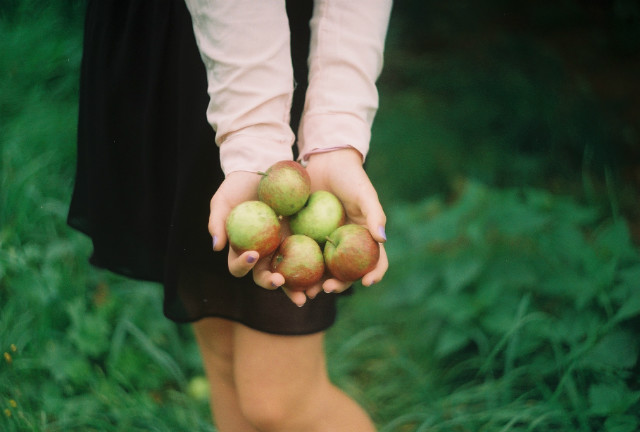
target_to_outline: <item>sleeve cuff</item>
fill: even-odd
[[[240,134],[236,134],[226,139],[220,146],[220,156],[221,166],[225,176],[236,171],[247,171],[254,172],[265,171],[276,162],[283,160],[293,160],[292,143],[293,137],[289,140],[274,141],[263,137]]]
[[[305,161],[312,153],[324,152],[349,147],[355,148],[361,153],[364,161],[368,153],[371,134],[370,125],[356,116],[348,114],[329,113],[325,114],[306,115],[301,123],[299,134],[299,148],[300,160]]]

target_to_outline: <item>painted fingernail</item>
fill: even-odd
[[[247,263],[251,264],[255,262],[256,260],[256,259],[253,255],[249,255],[246,259]]]
[[[378,228],[378,232],[381,237],[386,241],[387,239],[385,229],[383,226],[381,226]]]
[[[212,245],[213,249],[215,249],[218,239],[216,235],[215,234],[212,238]]]

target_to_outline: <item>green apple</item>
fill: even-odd
[[[201,401],[205,401],[209,399],[210,391],[210,386],[208,381],[205,376],[200,375],[194,377],[189,381],[187,385],[187,389],[186,393],[191,397],[196,400]]]
[[[258,198],[270,206],[278,215],[287,216],[294,214],[302,208],[308,199],[310,192],[310,178],[305,168],[297,162],[286,160],[277,162],[270,167],[263,175],[258,186]]]
[[[380,253],[380,249],[379,245],[373,238],[367,228],[356,224],[347,224],[338,228],[328,237],[324,247],[324,259],[329,272],[336,278],[342,281],[349,282],[358,280],[374,269],[379,259]]]
[[[294,234],[303,234],[312,238],[321,245],[325,242],[327,237],[340,226],[344,224],[345,218],[345,212],[341,203],[337,197],[328,191],[319,190],[311,194],[306,204],[301,210],[290,217],[289,222],[291,230]]]
[[[268,205],[260,201],[245,201],[232,209],[226,221],[226,229],[230,246],[239,254],[248,251],[257,251],[261,257],[266,256],[273,252],[279,245],[281,238],[281,226],[277,215]]]
[[[282,274],[285,280],[284,287],[297,291],[303,291],[311,286],[321,280],[325,269],[323,255],[321,248],[313,239],[307,236],[294,234],[285,238],[271,258],[271,271]]]

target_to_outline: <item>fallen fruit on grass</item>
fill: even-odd
[[[267,256],[277,248],[280,242],[281,236],[281,228],[279,219],[275,212],[266,204],[260,201],[246,201],[233,208],[228,217],[226,223],[226,229],[230,246],[239,254],[248,251],[257,251],[261,257]]]
[[[380,249],[379,245],[373,238],[367,228],[356,224],[348,224],[340,227],[330,234],[324,246],[324,258],[327,268],[334,277],[342,281],[349,282],[359,280],[366,274],[375,268],[380,256]]]
[[[282,274],[285,280],[284,287],[296,291],[303,291],[311,286],[321,280],[325,270],[322,250],[316,241],[309,237],[304,235],[295,234],[285,238],[271,258],[271,271]]]
[[[327,191],[321,190],[312,193],[304,207],[289,218],[289,225],[293,234],[303,234],[312,238],[321,245],[325,242],[327,237],[340,226],[344,224],[345,218],[345,211],[339,199],[333,194]]]
[[[195,400],[204,401],[208,399],[210,394],[210,386],[208,381],[206,377],[201,375],[193,377],[188,383],[187,388],[187,394]]]
[[[286,160],[277,162],[270,167],[263,175],[258,186],[258,198],[272,208],[278,215],[289,216],[299,211],[305,205],[310,193],[310,178],[305,168],[297,162]]]

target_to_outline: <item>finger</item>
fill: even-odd
[[[301,307],[306,303],[307,299],[305,292],[301,291],[293,291],[288,289],[284,287],[282,287],[284,292],[288,296],[291,301],[299,307]]]
[[[238,255],[233,249],[234,248],[229,248],[228,263],[228,267],[231,274],[236,277],[242,277],[246,275],[250,271],[251,271],[258,261],[260,255],[255,251],[247,251],[243,253]]]
[[[274,273],[270,271],[269,266],[269,259],[259,260],[253,270],[253,278],[255,283],[259,286],[266,289],[272,290],[276,289],[284,284],[285,280],[283,275],[279,273]]]
[[[351,281],[346,282],[335,278],[330,278],[325,281],[322,286],[323,290],[327,293],[339,293],[343,292],[350,287],[354,283]]]
[[[309,299],[314,299],[319,293],[323,291],[322,284],[318,283],[313,286],[304,291],[306,295]]]
[[[380,243],[380,257],[376,266],[372,271],[363,276],[362,281],[363,286],[370,286],[381,281],[389,267],[387,254],[384,245]]]
[[[381,204],[377,199],[377,194],[375,199],[362,200],[361,204],[362,212],[366,219],[366,225],[374,239],[379,243],[383,243],[387,240],[385,228],[386,226],[386,216]]]
[[[347,195],[341,197],[348,215],[353,222],[366,226],[375,240],[380,243],[386,242],[386,236],[385,230],[386,222],[386,216],[376,191],[373,185],[363,171],[362,172],[359,180],[353,180],[356,186],[347,190]]]
[[[227,205],[220,202],[216,198],[215,194],[210,203],[210,212],[208,228],[213,240],[212,245],[214,251],[221,251],[225,246],[227,241],[227,237],[225,225],[227,217],[231,210]]]

